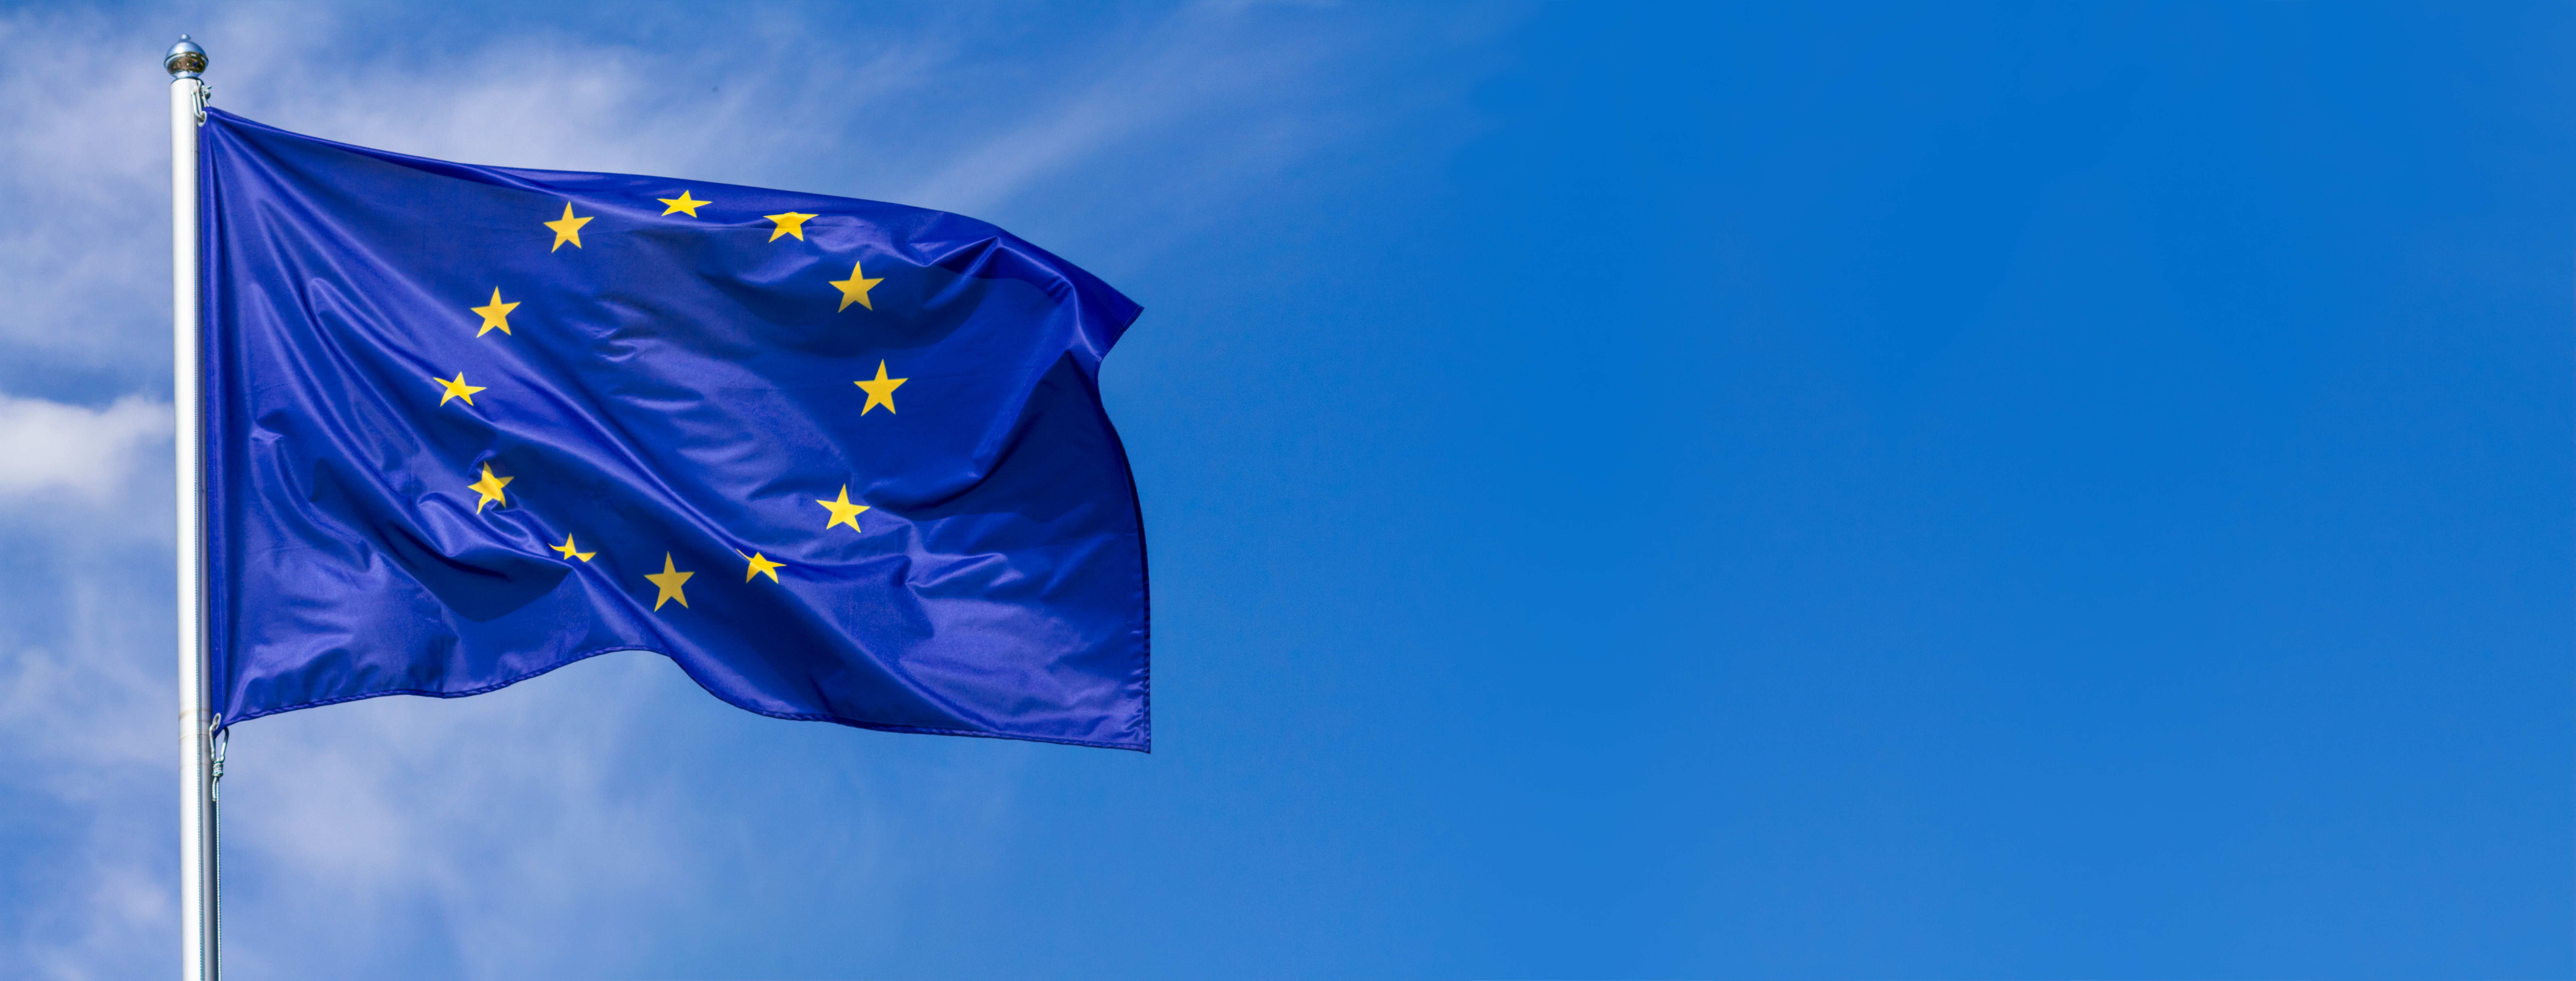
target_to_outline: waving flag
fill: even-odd
[[[1148,749],[1147,583],[1140,513],[1123,451],[1096,392],[1100,363],[1140,308],[1089,274],[984,222],[900,205],[658,178],[459,165],[313,140],[209,109],[202,134],[207,525],[213,710],[226,722],[374,695],[484,693],[597,653],[645,649],[669,656],[712,694],[752,712],[880,729]]]

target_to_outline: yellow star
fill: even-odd
[[[756,552],[746,557],[749,563],[749,567],[746,573],[745,582],[751,582],[757,575],[766,574],[775,582],[779,581],[776,569],[783,567],[783,563],[768,560],[761,554]]]
[[[582,226],[593,220],[593,217],[575,217],[572,203],[567,202],[561,220],[542,223],[554,231],[556,236],[549,252],[555,251],[568,242],[578,248],[583,247],[579,237],[579,231]]]
[[[882,278],[874,279],[864,278],[859,263],[854,263],[853,272],[850,279],[843,281],[834,281],[830,283],[841,291],[842,297],[838,310],[845,310],[851,303],[855,302],[868,309],[873,309],[868,293],[872,287],[884,281]]]
[[[480,337],[497,327],[507,335],[511,333],[506,317],[522,302],[502,302],[500,291],[495,287],[488,305],[469,309],[483,317],[482,324],[476,336]]]
[[[566,542],[560,545],[548,546],[559,552],[564,558],[590,562],[597,552],[583,552],[577,551],[573,536],[568,533]]]
[[[468,486],[482,495],[475,510],[479,513],[485,505],[498,503],[507,506],[502,489],[515,480],[515,477],[496,477],[487,463],[482,466],[481,480]]]
[[[644,576],[657,587],[658,593],[654,608],[657,612],[665,602],[676,599],[685,608],[689,605],[683,592],[683,584],[695,573],[676,570],[670,553],[666,552],[665,569],[660,574],[648,574]]]
[[[789,212],[780,214],[763,216],[777,225],[769,241],[774,241],[781,236],[792,235],[803,241],[802,224],[807,220],[818,216],[813,214]]]
[[[869,506],[852,504],[849,500],[845,484],[836,500],[828,500],[816,499],[815,503],[822,505],[831,511],[832,517],[825,527],[827,531],[833,526],[846,524],[856,532],[863,533],[856,519],[859,514],[870,509]]]
[[[694,218],[698,217],[695,208],[711,202],[700,200],[692,200],[689,190],[684,190],[680,197],[673,199],[656,199],[667,206],[664,216],[675,213],[685,213]]]
[[[471,386],[464,383],[461,371],[454,381],[432,377],[430,380],[445,387],[438,405],[444,406],[451,399],[462,398],[469,406],[473,405],[471,395],[487,389],[482,386]]]
[[[868,398],[862,410],[862,415],[881,404],[892,414],[896,411],[892,396],[895,390],[909,378],[888,378],[886,364],[882,359],[876,377],[872,380],[861,380],[853,383],[867,392]]]

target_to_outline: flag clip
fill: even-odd
[[[226,753],[228,746],[228,729],[223,725],[221,714],[216,714],[211,722],[209,739],[210,749],[209,769],[211,781],[210,797],[218,800],[220,795],[220,782],[224,774]]]

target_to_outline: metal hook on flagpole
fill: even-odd
[[[208,850],[207,861],[212,897],[209,913],[212,940],[209,944],[209,977],[220,981],[221,876],[221,819],[220,786],[224,775],[229,733],[220,712],[210,717],[209,798],[210,846]]]
[[[183,34],[179,41],[171,48],[165,57],[165,69],[175,78],[189,78],[197,81],[193,97],[196,119],[200,126],[206,121],[205,108],[211,98],[211,86],[201,76],[209,64],[209,59],[202,47],[193,42],[188,35]]]
[[[228,742],[228,728],[224,725],[221,714],[217,712],[210,721],[211,769],[211,776],[218,789],[212,796],[219,800],[219,785],[224,772],[224,766]]]

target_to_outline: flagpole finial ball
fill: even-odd
[[[183,34],[180,40],[169,49],[164,61],[165,69],[175,78],[197,78],[207,68],[209,61],[204,49]]]

